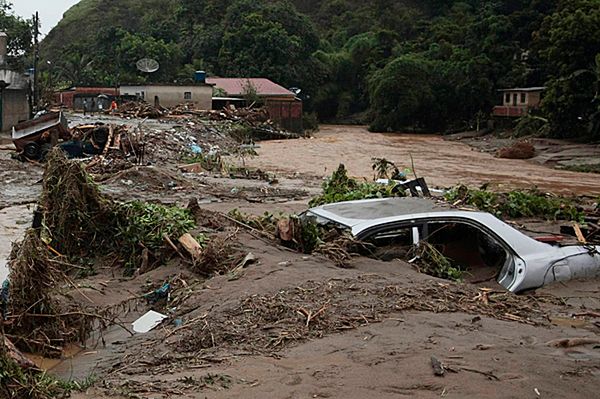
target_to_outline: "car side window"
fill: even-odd
[[[405,226],[397,226],[382,230],[375,233],[367,240],[372,244],[379,247],[390,245],[398,245],[411,246],[419,239],[421,227],[414,225],[407,225]]]
[[[392,226],[388,226],[378,230],[371,235],[364,241],[372,246],[371,256],[384,261],[392,261],[395,259],[405,259],[408,253],[415,243],[417,243],[422,235],[422,225],[410,224],[408,225]]]
[[[467,223],[457,222],[442,222],[432,221],[427,223],[427,235],[426,240],[440,250],[440,252],[457,263],[469,267],[487,267],[497,270],[503,266],[507,258],[508,254],[502,245],[494,238],[480,228]]]

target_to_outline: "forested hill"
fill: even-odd
[[[214,76],[265,76],[286,86],[302,87],[307,109],[316,111],[322,120],[358,119],[370,123],[374,130],[410,129],[428,131],[469,128],[485,118],[499,98],[497,88],[517,86],[547,86],[543,109],[538,118],[524,121],[523,126],[559,137],[598,135],[600,62],[600,0],[413,0],[322,0],[83,0],[66,13],[65,17],[43,42],[42,52],[52,81],[68,85],[112,85],[149,79],[136,72],[135,61],[143,57],[158,58],[162,69],[150,79],[165,81],[183,81],[191,79],[194,70],[203,69]]]

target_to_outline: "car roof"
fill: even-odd
[[[453,220],[460,219],[477,223],[501,239],[520,255],[525,255],[548,249],[549,245],[535,240],[531,238],[488,213],[483,212],[459,210],[451,208],[447,205],[429,199],[419,198],[400,198],[396,197],[377,199],[352,201],[329,204],[310,209],[309,213],[349,228],[354,236],[359,236],[364,232],[373,228],[389,224],[422,220],[442,219]]]
[[[413,216],[419,214],[446,211],[457,211],[432,200],[421,198],[405,197],[394,197],[392,198],[383,198],[342,202],[327,204],[310,209],[309,212],[340,224],[347,227],[352,228],[357,225],[365,222],[379,220],[394,217],[406,216],[408,220]]]

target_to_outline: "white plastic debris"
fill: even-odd
[[[167,318],[167,316],[151,310],[142,316],[132,323],[133,330],[138,333],[146,333],[150,331],[160,324],[163,320]]]

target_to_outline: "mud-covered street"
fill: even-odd
[[[431,277],[403,259],[385,261],[353,253],[344,268],[325,253],[303,253],[281,245],[261,223],[270,220],[268,215],[257,224],[232,218],[232,210],[255,215],[305,212],[310,199],[320,194],[322,181],[344,162],[352,176],[373,179],[372,157],[384,157],[404,168],[411,168],[411,154],[417,174],[426,178],[431,187],[446,188],[461,183],[471,186],[490,183],[499,189],[534,186],[558,194],[597,196],[600,192],[598,175],[560,171],[529,161],[503,160],[459,142],[431,135],[373,134],[358,126],[324,126],[311,138],[259,142],[258,155],[244,159],[229,154],[226,161],[262,170],[259,179],[215,171],[184,169],[182,158],[190,143],[201,143],[207,133],[181,121],[147,126],[147,138],[157,142],[145,165],[130,165],[114,172],[110,163],[94,175],[101,193],[117,203],[133,200],[190,208],[196,224],[192,234],[220,244],[215,261],[227,265],[210,274],[193,263],[176,241],[165,260],[150,266],[148,260],[131,275],[125,275],[117,250],[76,266],[79,259],[49,254],[76,271],[57,285],[57,293],[89,314],[103,315],[85,343],[71,342],[57,360],[31,355],[38,365],[63,380],[76,381],[83,387],[72,398],[356,398],[373,397],[462,398],[594,398],[600,386],[600,295],[597,280],[570,281],[517,295],[506,291],[491,279],[473,284]],[[1,186],[0,201],[1,259],[8,258],[11,242],[22,238],[42,189],[43,166],[11,159],[11,149],[0,150]],[[146,334],[132,333],[130,324],[150,309],[166,313],[166,321]],[[165,302],[152,302],[146,298],[167,282],[171,290]],[[432,361],[443,364],[443,377],[432,372]],[[74,124],[91,121],[73,115]],[[128,119],[128,125],[135,127],[142,120]],[[103,122],[119,123],[118,117]]]

